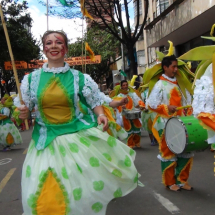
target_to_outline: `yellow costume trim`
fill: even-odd
[[[197,118],[202,117],[206,117],[210,119],[214,122],[215,122],[215,116],[211,115],[213,114],[201,112],[197,117]]]
[[[190,159],[181,171],[178,177],[177,176],[177,180],[181,182],[181,183],[185,183],[188,181],[184,181],[180,179],[181,172],[182,174],[183,172],[187,167],[189,164],[190,166],[189,173],[191,171],[193,164],[193,157],[191,158]]]

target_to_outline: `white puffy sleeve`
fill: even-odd
[[[9,117],[10,113],[10,109],[6,107],[4,107],[2,111],[3,113],[2,114],[8,117]]]
[[[147,100],[146,101],[146,106],[150,106],[153,109],[157,109],[158,106],[161,105],[162,100],[163,96],[162,82],[160,81],[158,81],[153,88]]]
[[[134,106],[138,106],[139,105],[139,101],[141,101],[141,100],[134,91],[133,93],[129,93],[129,94],[132,98],[134,105]]]
[[[210,77],[206,76],[202,76],[201,79],[196,81],[196,85],[195,87],[192,106],[193,108],[193,112],[194,116],[196,116],[202,112],[213,114],[215,113],[214,102],[214,96],[212,79]]]
[[[104,102],[103,96],[101,96],[101,93],[99,89],[98,90],[98,86],[90,76],[86,74],[84,74],[84,86],[82,92],[83,96],[85,97],[86,101],[91,108],[93,109],[97,106],[99,106],[103,104]]]
[[[30,92],[29,83],[28,79],[29,75],[25,75],[21,83],[20,89],[21,91],[22,96],[22,100],[23,100],[27,108],[28,106],[29,110],[32,110],[34,106],[33,102],[31,101]],[[14,104],[16,107],[20,107],[21,105],[19,98],[19,95],[17,95],[17,96],[14,100]]]
[[[112,99],[104,94],[103,92],[100,92],[100,95],[106,104],[110,104],[108,103],[112,102]]]

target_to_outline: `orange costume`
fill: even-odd
[[[178,155],[176,155],[168,149],[165,139],[164,132],[165,125],[168,119],[173,116],[183,116],[183,110],[179,110],[173,113],[169,113],[168,109],[168,105],[173,105],[178,107],[187,105],[191,103],[191,96],[186,89],[186,99],[184,98],[178,85],[176,78],[170,78],[163,74],[160,79],[155,85],[147,101],[147,105],[149,106],[149,109],[157,113],[157,114],[153,122],[152,131],[154,136],[157,140],[159,144],[159,149],[160,153],[158,157],[161,161],[162,172],[162,176],[163,182],[165,186],[170,186],[176,184],[182,186],[186,183],[192,166],[193,158],[193,153],[185,153]],[[192,114],[192,109],[188,109],[188,115]]]
[[[136,146],[139,147],[140,147],[141,134],[140,128],[141,130],[141,123],[139,119],[135,119],[131,120],[125,118],[127,117],[123,116],[122,115],[123,125],[125,130],[127,131],[128,135],[127,141],[127,145],[132,148]],[[120,100],[125,97],[129,98],[128,99],[128,103],[126,105],[126,109],[131,110],[135,108],[136,106],[145,107],[145,105],[141,99],[139,98],[135,92],[130,92],[130,89],[129,91],[119,90],[119,94],[114,98],[112,99],[120,99]],[[119,112],[122,113],[122,106],[118,107]]]

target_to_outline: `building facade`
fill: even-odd
[[[200,36],[209,36],[211,27],[215,22],[215,0],[149,0],[148,16],[147,21],[143,35],[143,40],[138,42],[136,45],[137,50],[144,49],[145,59],[145,64],[150,67],[156,63],[156,56],[155,49],[166,53],[168,49],[168,40],[172,41],[175,47],[175,52],[176,56],[179,56],[191,49],[199,46],[206,45],[210,45],[214,43],[211,41],[202,39]],[[145,9],[143,4],[144,0],[142,0],[142,16],[144,16],[144,11]]]

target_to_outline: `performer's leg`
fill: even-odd
[[[178,157],[177,160],[176,172],[177,182],[175,182],[183,188],[183,185],[186,190],[190,190],[192,189],[188,184],[187,182],[189,177],[189,174],[191,170],[193,162],[193,157],[189,158]]]
[[[176,183],[175,172],[176,162],[174,161],[161,161],[162,177],[162,181],[165,186],[168,187],[175,184]]]
[[[132,134],[129,134],[127,140],[127,144],[130,148],[134,148],[135,146],[135,144],[133,140],[134,138],[134,134],[130,133]]]
[[[140,147],[141,135],[141,130],[140,130],[142,125],[141,124],[139,120],[140,119],[133,119],[135,120],[131,120],[131,130],[133,134],[133,142],[134,146]]]
[[[133,139],[133,143],[134,141],[135,146],[140,147],[142,147],[140,145],[141,137],[141,133],[135,133]]]

